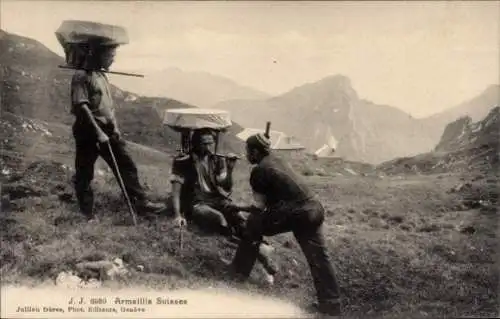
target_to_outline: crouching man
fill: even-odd
[[[328,315],[340,315],[341,308],[338,283],[328,255],[322,230],[322,225],[324,221],[324,208],[304,182],[293,171],[290,166],[271,154],[270,147],[270,141],[261,133],[248,138],[246,142],[247,159],[252,164],[257,164],[251,171],[250,182],[256,201],[266,210],[262,213],[253,213],[248,219],[244,236],[240,243],[231,265],[234,272],[241,278],[248,277],[254,265],[263,236],[271,236],[292,231],[308,262],[317,294],[318,303],[312,305],[312,309]]]
[[[244,232],[246,217],[242,212],[246,207],[237,205],[229,198],[233,187],[232,172],[237,158],[222,158],[215,155],[212,150],[215,142],[214,136],[210,130],[196,130],[193,134],[191,141],[192,148],[188,154],[181,154],[174,159],[171,178],[172,186],[172,207],[174,215],[174,225],[179,226],[184,226],[187,218],[206,230],[210,230],[225,236],[238,238]],[[266,255],[259,253],[256,257],[262,264],[268,274],[273,275],[277,272]]]
[[[74,184],[77,198],[81,212],[90,220],[94,219],[94,196],[91,187],[91,183],[94,177],[94,167],[98,156],[102,157],[111,168],[115,175],[120,174],[122,178],[127,192],[138,212],[163,210],[164,205],[160,203],[154,203],[148,200],[143,188],[139,183],[137,167],[127,150],[125,141],[122,139],[115,115],[115,107],[108,79],[102,69],[107,70],[113,62],[117,46],[100,44],[95,42],[81,48],[83,55],[81,66],[82,70],[75,71],[71,84],[71,100],[72,104],[71,111],[76,118],[72,128],[76,146],[75,169]],[[118,168],[114,165],[110,148],[114,155]]]

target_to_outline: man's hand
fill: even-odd
[[[236,163],[239,158],[240,157],[233,153],[230,153],[226,156],[228,169],[233,169]]]
[[[237,161],[235,160],[241,159],[239,158],[241,157],[236,154],[231,152],[227,154],[226,157],[227,159]]]
[[[237,207],[239,211],[250,211],[252,207],[252,205],[244,204],[236,204],[235,206]]]
[[[114,131],[113,129],[113,133],[112,133],[114,138],[119,141],[121,138],[121,133],[119,129],[115,126]]]
[[[254,205],[250,204],[251,205],[242,204],[238,204],[236,205],[239,211],[247,212],[252,214],[257,213],[259,213],[263,211],[263,209],[259,208]]]
[[[229,170],[233,170],[235,166],[236,162],[236,159],[228,159],[227,162],[227,166]]]
[[[99,132],[97,137],[100,144],[105,143],[109,141],[109,137],[103,132]]]
[[[254,205],[250,205],[247,210],[250,214],[260,214],[264,212],[264,209],[262,208],[260,208]]]
[[[184,217],[180,216],[176,216],[173,221],[175,227],[185,227],[187,224],[186,219]]]
[[[258,193],[254,191],[253,190],[252,194],[254,202],[254,206],[258,207],[259,208],[263,209],[266,207],[265,202],[265,196],[262,194]]]

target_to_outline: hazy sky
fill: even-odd
[[[371,2],[224,2],[126,1],[84,1],[15,1],[1,0],[1,29],[17,34],[35,38],[60,55],[62,50],[53,34],[64,19],[88,20],[121,25],[128,30],[131,43],[119,49],[119,55],[114,66],[115,70],[159,69],[173,67],[194,71],[204,71],[228,77],[240,83],[274,94],[282,93],[307,82],[314,82],[328,75],[343,74],[351,78],[353,86],[360,96],[376,103],[396,106],[415,116],[427,115],[455,105],[481,92],[490,84],[499,83],[500,1],[476,2]]]

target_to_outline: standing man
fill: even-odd
[[[324,208],[305,183],[293,171],[291,167],[270,153],[270,140],[263,134],[257,134],[248,138],[246,142],[247,159],[252,164],[256,164],[251,173],[250,182],[257,205],[266,210],[262,213],[255,213],[250,216],[247,222],[246,232],[237,250],[232,263],[232,268],[240,278],[248,278],[256,260],[259,244],[264,236],[271,236],[292,231],[308,262],[317,294],[318,303],[312,305],[316,310],[324,314],[336,316],[341,314],[339,286],[325,246],[325,241],[322,231],[322,225],[324,221]]]
[[[118,173],[115,168],[109,148],[105,143],[109,143],[115,156],[119,172],[122,177],[126,190],[133,204],[138,211],[155,211],[163,209],[165,205],[149,202],[139,181],[137,167],[127,151],[125,142],[122,138],[116,121],[114,104],[108,79],[102,70],[108,70],[114,60],[117,45],[107,45],[97,42],[92,42],[79,46],[82,58],[81,65],[82,70],[75,71],[71,84],[71,112],[76,118],[72,129],[76,144],[76,156],[75,161],[76,173],[74,179],[76,194],[81,212],[91,221],[95,216],[93,209],[94,203],[94,197],[91,185],[94,175],[94,166],[98,156],[102,157],[112,169],[116,178]]]

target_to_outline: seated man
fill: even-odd
[[[239,209],[229,198],[232,182],[231,172],[234,165],[234,160],[228,161],[213,154],[211,149],[215,142],[214,137],[209,130],[198,130],[193,133],[191,146],[193,146],[189,154],[181,154],[175,158],[172,168],[172,200],[174,215],[177,221],[182,216],[213,230],[229,235],[232,227],[238,225],[241,219],[238,214]]]
[[[232,178],[232,172],[235,162],[235,158],[228,159],[216,156],[211,149],[215,142],[213,134],[208,130],[198,130],[193,133],[191,142],[192,148],[188,154],[181,154],[174,159],[172,170],[172,205],[175,221],[179,226],[185,224],[185,218],[189,219],[205,229],[213,230],[228,237],[233,236],[237,238],[242,234],[246,219],[240,212],[246,208],[236,205],[230,198],[233,183]],[[272,275],[276,272],[267,257],[261,253],[258,258],[268,273]]]

